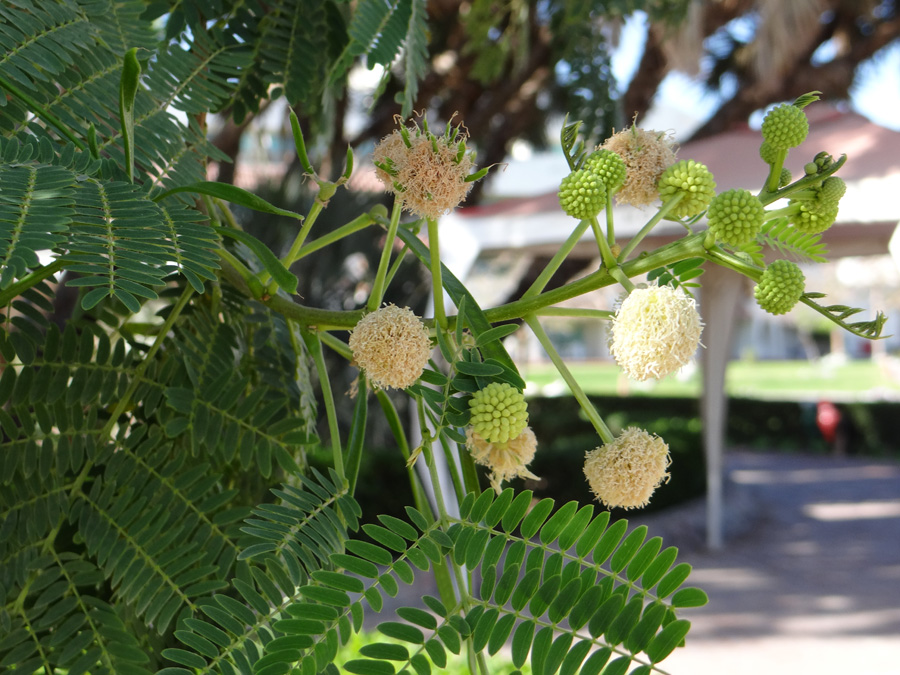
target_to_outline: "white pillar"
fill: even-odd
[[[729,358],[737,307],[743,298],[742,288],[743,276],[708,262],[702,279],[701,311],[705,324],[702,340],[704,347],[701,358],[703,381],[703,392],[701,402],[701,413],[707,477],[707,544],[710,549],[720,549],[723,545],[723,466],[724,436],[727,406],[725,390],[725,372]]]

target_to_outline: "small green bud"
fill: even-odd
[[[770,313],[777,315],[784,314],[791,310],[803,294],[805,286],[805,278],[801,270],[796,264],[786,260],[776,260],[767,267],[754,290],[754,295],[760,307]]]
[[[765,141],[775,149],[782,150],[798,146],[805,140],[809,130],[808,120],[802,109],[790,104],[784,104],[775,107],[767,113],[762,124],[762,134]]]
[[[800,210],[789,217],[790,222],[798,231],[809,234],[819,234],[828,229],[836,220],[838,213],[838,204],[823,204],[817,199],[809,201],[800,201],[790,200],[789,205],[799,204]]]
[[[772,165],[776,162],[778,150],[765,141],[761,145],[759,151],[760,158],[768,164]]]
[[[706,166],[693,160],[682,160],[667,168],[660,177],[658,184],[660,198],[664,204],[680,193],[685,195],[670,213],[676,217],[690,217],[701,213],[709,204],[715,195],[716,182]]]
[[[814,175],[818,173],[818,165],[814,162],[809,162],[804,165],[804,171],[806,175],[810,176]]]
[[[562,180],[558,194],[561,207],[566,214],[580,220],[587,219],[597,216],[606,205],[607,187],[600,178],[588,170],[579,170],[571,173]]]
[[[587,158],[585,162],[584,168],[600,178],[609,189],[614,192],[618,190],[624,183],[626,179],[626,166],[624,161],[621,156],[614,152],[604,149],[600,149],[590,154]]]
[[[819,203],[823,205],[837,205],[840,200],[846,192],[846,184],[842,179],[836,176],[829,176],[823,183],[818,196]]]
[[[471,412],[470,423],[475,431],[481,438],[490,443],[506,443],[520,435],[527,426],[528,415],[524,395],[516,388],[506,383],[493,382],[475,393],[469,403]]]
[[[742,246],[755,238],[759,231],[765,216],[765,209],[761,202],[749,191],[742,189],[732,189],[719,194],[710,202],[707,215],[709,223],[709,228],[722,243],[732,246]]]
[[[782,168],[781,174],[779,180],[778,187],[780,188],[786,186],[792,182],[792,175],[790,171],[786,168]]]

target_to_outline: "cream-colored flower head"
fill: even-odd
[[[633,126],[620,131],[609,138],[597,149],[605,149],[617,153],[624,161],[627,169],[625,182],[616,195],[617,203],[638,206],[649,205],[659,197],[657,182],[663,171],[676,162],[674,144],[667,132],[648,130]]]
[[[641,381],[651,378],[660,379],[684,366],[692,357],[698,348],[703,325],[694,300],[680,289],[656,285],[633,290],[621,304],[610,326],[609,347],[610,352],[618,364],[630,378]]]
[[[599,501],[607,506],[627,509],[645,507],[654,490],[670,476],[666,470],[670,462],[667,444],[661,438],[636,427],[629,427],[615,440],[586,453],[584,471],[591,489]]]
[[[356,365],[365,371],[369,381],[377,388],[407,388],[418,380],[429,360],[431,349],[428,331],[417,316],[407,308],[401,308],[391,304],[368,314],[360,320],[350,335],[349,343]]]
[[[488,467],[491,471],[490,478],[491,485],[498,494],[501,492],[501,483],[517,477],[539,479],[527,467],[535,455],[537,444],[536,437],[530,427],[526,427],[517,437],[505,443],[491,443],[482,438],[471,426],[466,429],[467,446],[473,458],[477,463]]]
[[[376,145],[373,158],[376,165],[376,174],[389,191],[402,201],[404,208],[419,217],[438,218],[454,208],[464,201],[474,182],[466,181],[473,166],[472,154],[466,151],[465,142],[467,135],[459,126],[454,129],[448,126],[446,133],[438,137],[428,130],[427,121],[421,130],[417,124],[393,132]]]

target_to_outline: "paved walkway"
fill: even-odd
[[[685,648],[677,650],[660,666],[673,675],[818,675],[875,674],[900,675],[900,462],[838,457],[730,452],[727,458],[728,487],[726,517],[727,540],[724,550],[710,553],[703,544],[703,503],[697,503],[632,523],[647,522],[652,534],[662,534],[666,544],[679,546],[681,559],[695,566],[690,582],[705,589],[711,598],[708,606],[683,612],[693,625]]]

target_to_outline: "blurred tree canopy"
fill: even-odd
[[[324,121],[333,141],[333,162],[338,172],[345,145],[359,146],[390,133],[401,102],[409,109],[429,111],[434,119],[447,120],[454,114],[469,128],[482,166],[504,161],[515,139],[525,139],[539,147],[544,144],[548,118],[566,113],[584,121],[584,136],[598,141],[649,109],[666,75],[676,70],[701,79],[709,90],[725,98],[718,112],[696,132],[696,138],[714,134],[746,120],[752,111],[812,90],[822,91],[825,99],[847,100],[859,66],[900,37],[900,19],[896,0],[720,0],[705,2],[685,0],[580,0],[430,0],[426,3],[428,44],[404,45],[404,50],[419,49],[423,60],[416,70],[403,55],[389,62],[362,129],[347,137],[343,129],[349,101],[346,88],[339,89]],[[648,29],[637,69],[629,83],[616,82],[609,64],[625,19],[640,10],[647,15]],[[219,147],[234,158],[244,125],[231,121],[214,140]],[[361,60],[372,67],[380,64],[378,45]],[[403,1],[390,3],[391,17],[403,17]],[[467,201],[471,204],[479,200],[481,183]],[[345,75],[352,63],[344,60]],[[223,167],[226,181],[232,170]]]

